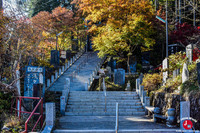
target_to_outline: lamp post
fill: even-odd
[[[57,50],[57,46],[58,40],[58,36],[62,34],[63,32],[63,31],[57,34],[56,35],[56,52]]]
[[[166,0],[166,57],[168,57],[168,0]]]

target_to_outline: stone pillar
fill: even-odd
[[[61,96],[60,99],[60,113],[63,115],[65,115],[65,111],[66,103],[66,97],[65,96]]]
[[[91,77],[90,78],[92,83],[93,81],[93,75],[91,73]]]
[[[144,86],[140,85],[139,86],[139,97],[141,98],[143,90],[144,90]]]
[[[145,105],[145,98],[147,94],[147,91],[143,91],[142,103]]]
[[[55,79],[59,78],[58,77],[58,73],[59,72],[55,71]]]
[[[92,79],[88,78],[88,86],[90,87],[91,80]]]
[[[55,82],[54,81],[54,75],[51,75],[51,83]]]
[[[70,66],[70,61],[68,61],[68,69]]]
[[[169,62],[168,58],[165,58],[162,63],[162,68],[163,70],[169,68]],[[163,72],[163,83],[166,83],[168,76],[168,71],[164,71],[166,72]]]
[[[183,125],[185,120],[190,120],[190,102],[188,101],[183,101],[185,102],[180,102],[180,124],[181,130],[188,131],[184,129]]]
[[[70,90],[70,78],[66,78],[66,89]]]
[[[59,67],[59,77],[61,74],[61,69]]]
[[[182,83],[186,82],[189,78],[189,72],[188,67],[186,63],[184,63],[182,73]]]
[[[85,91],[88,91],[88,84],[89,83],[85,82]]]
[[[192,44],[190,44],[186,46],[186,55],[190,63],[191,62],[193,61],[193,48]]]
[[[150,106],[150,97],[147,97],[146,95],[145,100],[145,106]],[[147,115],[148,114],[148,110],[146,108],[145,110],[145,114]]]
[[[65,63],[65,72],[67,70],[68,66],[68,65],[69,64]]]
[[[140,79],[139,78],[137,79],[136,80],[136,89],[137,95],[139,91]]]
[[[141,93],[140,97],[142,104],[143,102],[143,98],[144,86],[141,86]]]
[[[62,72],[63,74],[65,69],[63,65],[62,67]]]
[[[47,87],[50,87],[50,79],[47,79]]]
[[[55,120],[56,113],[55,108],[55,103],[46,103],[46,126],[54,126],[55,122],[54,124]]]
[[[70,63],[72,66],[73,62],[72,57],[71,59],[71,63]]]
[[[67,101],[68,95],[68,90],[62,90],[62,96],[65,96],[66,97],[66,101]]]
[[[18,92],[18,94],[21,95],[20,82],[20,71],[18,70],[16,70],[16,75],[17,79],[18,79],[16,83],[15,82]],[[19,107],[17,107],[19,111],[20,105],[19,104],[20,104],[18,99],[18,106]],[[19,113],[18,111],[18,115],[19,117]]]

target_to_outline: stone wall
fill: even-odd
[[[190,103],[190,116],[195,119],[198,120],[196,121],[198,122],[194,123],[194,126],[196,130],[200,130],[200,92],[197,93],[193,92],[195,93],[190,93],[189,97]]]
[[[167,115],[167,109],[170,108],[175,108],[175,113],[176,111],[175,115],[176,121],[180,119],[180,95],[173,94],[163,93],[154,93],[156,94],[152,94],[150,98],[151,106],[158,107],[161,109],[161,113],[164,115]]]
[[[176,94],[162,93],[153,93],[150,98],[151,106],[157,107],[161,108],[161,112],[164,116],[167,112],[167,109],[170,108],[175,108],[176,111],[175,116],[178,123],[177,125],[179,126],[180,116],[180,97],[181,99],[182,100],[187,99],[189,98],[184,98],[181,96]],[[198,121],[195,123],[193,123],[196,130],[200,130],[200,92],[198,93],[191,93],[189,94],[190,106],[190,116],[195,119]]]

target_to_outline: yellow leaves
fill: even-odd
[[[145,74],[143,80],[142,84],[144,87],[144,89],[152,91],[152,90],[156,90],[159,89],[160,86],[162,82],[162,75],[159,73],[156,73],[152,74]]]

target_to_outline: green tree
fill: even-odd
[[[134,53],[136,48],[139,47],[143,51],[148,50],[154,44],[154,40],[151,36],[153,32],[151,21],[150,21],[154,15],[153,14],[153,8],[151,4],[148,0],[95,0],[97,1],[89,0],[75,0],[76,4],[78,5],[85,15],[87,15],[86,20],[91,22],[87,25],[92,27],[88,31],[93,33],[92,42],[93,40],[95,50],[98,50],[101,57],[105,55],[116,56],[121,59],[126,60],[130,73],[129,60],[130,56]]]
[[[57,0],[29,0],[31,1],[27,2],[27,6],[29,15],[29,17],[32,17],[39,13],[41,11],[46,11],[51,12],[52,10],[60,5],[60,2]]]

